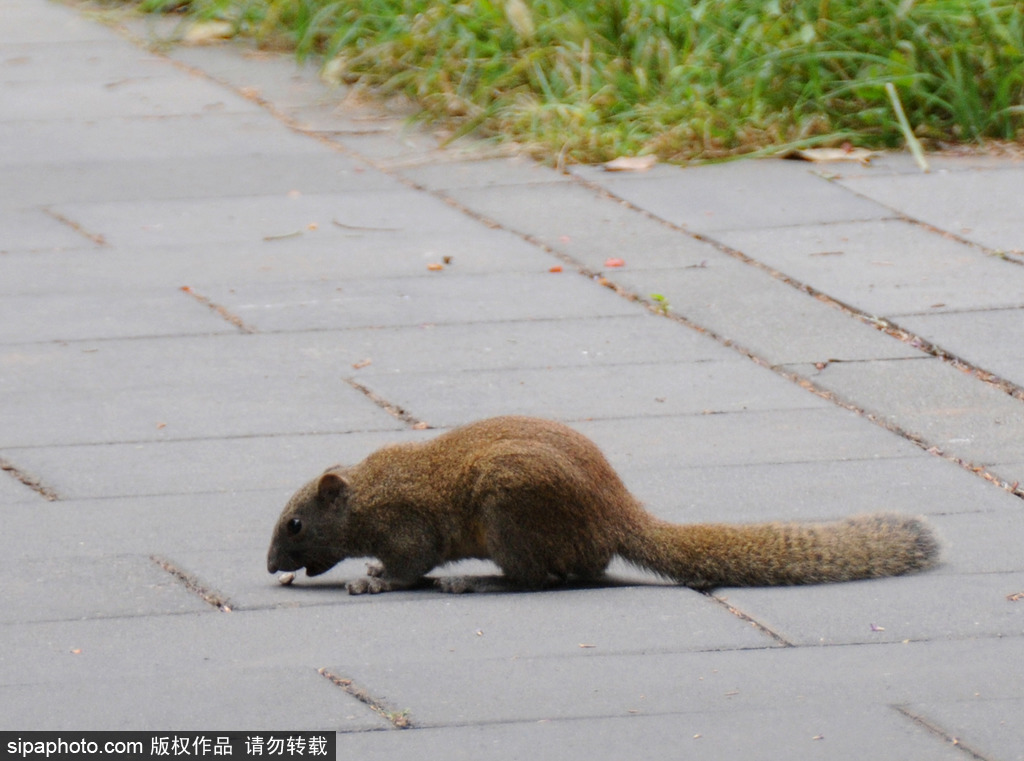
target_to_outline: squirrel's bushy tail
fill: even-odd
[[[897,575],[928,568],[936,562],[939,546],[930,528],[921,519],[891,514],[860,515],[831,523],[766,523],[745,525],[705,524],[682,525],[667,523],[646,515],[642,529],[623,539],[619,555],[633,564],[694,588],[804,584],[845,581]]]

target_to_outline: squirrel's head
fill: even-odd
[[[308,577],[324,573],[345,557],[344,550],[339,539],[347,511],[349,481],[343,468],[331,468],[319,477],[300,488],[288,502],[276,524],[267,557],[268,572],[294,571],[305,567]]]

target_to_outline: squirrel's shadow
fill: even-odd
[[[437,582],[447,576],[426,576],[415,587],[401,591],[416,593],[434,593],[445,596],[471,594],[531,594],[636,587],[681,586],[675,583],[654,578],[629,578],[608,574],[593,578],[571,578],[567,580],[554,581],[540,588],[528,589],[511,586],[502,574],[475,574],[461,577],[471,580],[473,587],[462,592],[455,592],[441,588]],[[305,579],[300,581],[298,577],[286,587],[290,591],[309,594],[348,593],[346,585],[352,579]],[[362,596],[372,597],[378,595],[366,594]],[[398,593],[389,591],[389,595]]]

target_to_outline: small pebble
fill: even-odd
[[[281,585],[289,585],[293,582],[295,578],[295,573],[289,572],[279,576],[278,580]]]

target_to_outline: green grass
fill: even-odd
[[[892,82],[914,131],[925,144],[989,139],[1020,140],[1024,135],[1024,2],[1005,0],[444,0],[140,0],[146,10],[186,9],[200,18],[226,18],[265,44],[290,46],[301,56],[320,55],[346,83],[410,97],[422,110],[422,117],[454,131],[516,141],[538,156],[590,162],[639,153],[655,153],[665,160],[706,159],[847,141],[866,148],[899,146],[903,138],[884,85]]]

